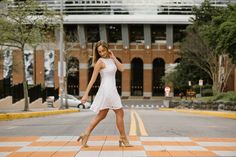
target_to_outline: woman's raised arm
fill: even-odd
[[[116,65],[118,70],[122,72],[124,71],[124,65],[121,63],[120,62],[115,56],[112,51],[109,50],[110,54],[110,59],[111,57],[114,61]]]

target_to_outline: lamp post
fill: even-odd
[[[60,55],[58,56],[60,56],[59,69],[60,67],[59,72],[59,76],[60,92],[60,97],[61,95],[60,104],[60,109],[63,109],[64,107],[63,103],[64,89],[64,72],[65,74],[64,69],[64,56],[63,51],[64,53],[63,48],[64,50],[63,41],[63,0],[61,0],[60,9],[60,39],[59,43],[60,47],[59,51]]]

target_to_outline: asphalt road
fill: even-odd
[[[149,107],[145,108],[130,108],[125,108],[125,125],[126,131],[128,135],[149,136],[174,137],[178,136],[183,137],[218,137],[222,138],[226,137],[231,138],[236,138],[236,120],[234,119],[223,118],[201,115],[182,113],[171,111],[161,111],[154,107],[152,108]],[[20,119],[9,121],[0,121],[0,136],[76,136],[83,132],[89,123],[89,122],[96,114],[89,110],[82,110],[81,112],[43,117],[35,118],[24,119]],[[95,129],[91,135],[118,135],[115,120],[115,115],[113,111],[109,111],[109,112],[105,120],[102,121]]]

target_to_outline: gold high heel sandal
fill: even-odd
[[[134,146],[130,144],[128,140],[125,136],[121,136],[119,140],[119,147],[121,147],[123,143],[124,147],[130,147]]]
[[[87,143],[89,136],[89,134],[82,133],[78,139],[77,138],[78,143],[81,139],[81,143],[82,147],[88,147]]]

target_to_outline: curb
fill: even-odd
[[[158,110],[163,111],[172,111],[186,113],[196,114],[205,115],[220,117],[227,118],[236,119],[236,112],[231,112],[215,111],[207,111],[199,110],[183,109],[173,109],[163,108]]]
[[[80,110],[76,109],[66,109],[64,110],[60,110],[48,111],[44,111],[38,112],[40,111],[35,112],[31,112],[15,113],[8,113],[0,114],[0,121],[3,120],[8,120],[19,119],[26,118],[41,117],[50,115],[54,115],[67,113],[80,112]]]

